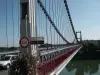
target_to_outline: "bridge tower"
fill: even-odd
[[[20,0],[20,12],[21,16],[20,14],[21,18],[20,16],[21,21],[20,28],[20,38],[23,39],[21,38],[25,37],[29,39],[29,43],[27,47],[20,47],[20,50],[21,54],[25,55],[28,54],[33,55],[34,52],[36,52],[36,45],[34,44],[35,45],[31,44],[31,43],[33,39],[32,37],[36,38],[34,37],[36,37],[36,33],[35,18],[35,0]],[[28,42],[26,41],[22,41],[23,43],[22,44],[24,45]]]
[[[20,0],[20,21],[21,19],[20,24],[20,39],[23,37],[27,37],[29,40],[31,35],[30,32],[31,34],[30,29],[29,16],[28,10],[29,11],[28,9],[29,5],[29,0]],[[31,52],[31,46],[28,46],[28,48],[24,48],[20,46],[20,51],[22,56],[23,55],[30,54]]]
[[[79,42],[82,42],[82,36],[81,31],[77,31],[79,32],[76,32],[77,38],[78,36],[79,33],[80,37],[76,39],[78,39]]]
[[[20,50],[21,56],[24,56],[29,55],[33,57],[35,59],[30,59],[30,65],[35,67],[34,68],[33,70],[33,67],[31,68],[34,72],[35,73],[31,75],[36,75],[35,66],[36,66],[37,54],[37,49],[36,51],[37,47],[37,44],[34,44],[34,41],[36,41],[36,36],[37,38],[36,31],[36,26],[35,22],[36,24],[35,18],[35,14],[36,10],[35,12],[35,5],[36,7],[35,3],[36,5],[35,0],[20,0],[20,21],[21,19],[20,28],[20,40],[21,38],[20,43],[21,47],[20,45]]]
[[[37,46],[44,43],[44,38],[42,37],[37,37],[37,33],[36,20],[36,0],[20,0],[20,15],[21,13],[20,17],[21,21],[20,30],[20,40],[21,38],[20,43],[20,50],[21,56],[28,56],[26,55],[31,56],[33,57],[31,59],[30,57],[30,62],[31,66],[34,66],[34,69],[31,70],[34,70],[34,74],[32,75],[36,75],[36,69],[35,71],[36,67],[37,60],[39,63],[38,58],[39,60],[38,55],[39,57],[38,47]]]

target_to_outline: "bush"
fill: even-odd
[[[28,75],[29,72],[31,67],[29,64],[29,61],[30,57],[26,56],[27,57],[22,57],[13,62],[8,71],[9,71],[9,75]]]

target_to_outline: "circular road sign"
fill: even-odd
[[[23,37],[19,40],[21,41],[19,42],[21,47],[26,48],[28,47],[30,42],[28,38],[27,37]]]

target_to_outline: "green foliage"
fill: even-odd
[[[100,51],[100,40],[97,42],[99,43],[99,47],[98,47]]]
[[[0,47],[0,52],[9,51],[18,50],[18,47],[7,47],[9,48],[5,47]]]
[[[87,44],[83,44],[83,48],[81,49],[83,52],[84,53],[88,53],[86,52],[91,53],[96,52],[97,48],[97,46],[93,43],[87,42]]]
[[[8,48],[8,50],[17,50],[17,48],[15,47],[12,47]]]
[[[90,59],[91,60],[96,59],[100,59],[100,52],[96,51],[98,50],[99,47],[100,48],[100,47],[97,46],[96,44],[87,40],[88,41],[83,42],[83,46],[81,50],[80,49],[80,53],[79,51],[78,53],[74,58],[74,60],[79,60],[77,59],[82,60],[89,60]],[[99,46],[100,46],[100,42],[99,41]]]
[[[28,75],[30,69],[29,62],[30,57],[26,56],[24,56],[20,58],[13,62],[9,69],[9,73],[8,71],[9,75]]]

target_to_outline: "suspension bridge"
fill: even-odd
[[[16,0],[18,4],[18,33],[19,31],[20,33],[20,38],[19,37],[19,33],[18,34],[18,38],[20,39],[20,52],[20,56],[32,55],[34,57],[35,61],[35,62],[31,64],[31,69],[32,67],[34,71],[34,73],[33,75],[58,75],[62,70],[70,61],[81,48],[82,46],[79,42],[74,27],[70,13],[67,0]],[[14,0],[12,0],[12,22],[13,26],[12,30],[13,40],[13,47],[14,45],[15,41],[14,32],[15,34],[14,27],[15,26],[14,19],[14,11],[13,13],[14,7]],[[9,44],[8,41],[7,26],[8,28],[7,19],[7,0],[6,1],[6,30],[7,48]],[[32,65],[36,65],[33,67],[32,66]],[[20,11],[20,15],[19,13]],[[33,74],[29,74],[31,75]]]

